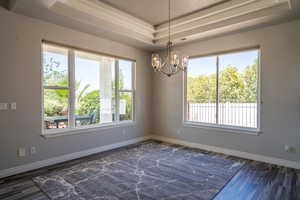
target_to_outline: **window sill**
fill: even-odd
[[[260,130],[252,128],[233,127],[228,126],[216,125],[204,123],[196,122],[185,121],[183,124],[184,127],[198,128],[203,129],[214,130],[218,132],[222,132],[240,134],[244,134],[255,135],[257,136],[261,134],[262,133]]]
[[[123,122],[117,123],[113,123],[98,125],[87,126],[83,127],[75,128],[55,129],[43,131],[44,132],[40,135],[45,138],[50,138],[62,136],[68,136],[72,135],[83,134],[91,132],[103,130],[116,128],[125,127],[135,126],[137,122],[133,121],[125,121]]]

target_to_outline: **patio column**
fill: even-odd
[[[114,59],[105,57],[101,57],[100,62],[100,81],[99,79],[100,87],[100,123],[105,123],[112,122],[112,116],[113,112],[112,107],[112,84],[113,80],[112,79],[112,74],[114,65]]]

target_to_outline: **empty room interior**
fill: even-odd
[[[300,0],[0,0],[0,200],[300,200]]]

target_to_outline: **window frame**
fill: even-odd
[[[216,120],[216,123],[197,122],[188,120],[187,97],[187,69],[183,74],[183,116],[182,121],[184,126],[186,127],[199,128],[215,130],[216,131],[236,133],[245,133],[253,135],[259,135],[261,132],[261,116],[262,108],[261,110],[262,105],[261,90],[261,49],[259,45],[255,46],[236,49],[225,51],[221,51],[213,53],[205,54],[201,55],[191,56],[190,59],[195,59],[208,57],[212,56],[216,56],[216,65],[219,65],[219,57],[223,55],[237,53],[254,50],[258,51],[258,55],[257,78],[257,91],[256,89],[257,97],[257,127],[255,128],[244,127],[218,124],[218,120]],[[220,66],[216,66],[216,73],[218,73],[219,67]],[[218,84],[219,80],[217,80],[216,86],[218,89]],[[220,96],[216,94],[216,100],[218,100],[217,96]],[[218,102],[216,102],[216,106],[218,106]]]
[[[135,110],[136,104],[135,100],[136,88],[136,60],[132,59],[115,56],[97,52],[90,50],[75,47],[58,43],[42,40],[40,52],[41,52],[41,113],[41,126],[42,130],[41,135],[47,137],[54,137],[62,135],[70,135],[80,133],[89,132],[95,130],[111,128],[117,127],[132,126],[136,124]],[[115,63],[115,81],[115,96],[116,94],[115,103],[116,104],[115,111],[116,119],[109,123],[95,124],[88,125],[76,127],[75,122],[75,69],[75,51],[80,51],[82,52],[94,54],[105,57],[113,58]],[[44,62],[43,64],[44,56],[44,45],[49,45],[58,47],[66,49],[68,53],[68,86],[63,87],[49,86],[44,85]],[[65,89],[69,92],[68,99],[68,128],[45,129],[44,117],[44,93],[45,89]],[[119,90],[119,60],[129,61],[132,63],[131,68],[132,86],[131,90]],[[120,93],[123,92],[130,92],[132,95],[132,120],[119,121],[119,107]]]

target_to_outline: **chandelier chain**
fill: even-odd
[[[168,1],[168,5],[169,13],[168,12],[169,17],[168,15],[169,25],[168,29],[169,35],[169,43],[171,40],[170,36],[170,32],[171,26],[170,28],[171,24],[171,13],[170,15],[171,11],[171,5],[170,7],[171,1],[170,3],[171,0]]]
[[[180,71],[185,71],[187,67],[188,63],[188,56],[179,55],[178,52],[173,51],[173,44],[171,41],[171,0],[168,0],[168,42],[166,47],[167,55],[164,61],[161,58],[157,53],[152,54],[152,66],[156,72],[160,72],[165,75],[169,77],[179,72]]]

